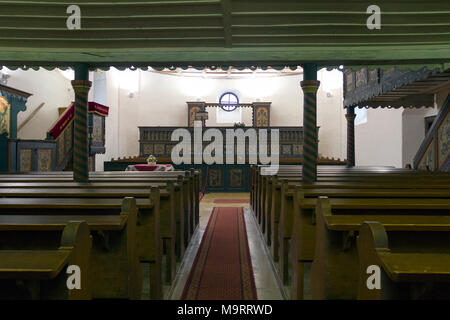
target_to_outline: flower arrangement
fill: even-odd
[[[157,158],[155,156],[151,155],[147,158],[147,163],[150,165],[155,165],[157,161]]]

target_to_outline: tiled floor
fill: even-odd
[[[274,266],[256,223],[255,219],[249,208],[249,204],[220,204],[214,203],[214,199],[249,199],[249,193],[215,193],[205,195],[200,206],[200,226],[196,231],[186,252],[185,257],[180,266],[179,271],[172,287],[167,289],[166,296],[167,299],[177,300],[180,298],[186,282],[202,237],[212,211],[213,207],[244,207],[244,211],[248,238],[258,298],[260,300],[276,300],[285,299],[284,294],[280,287],[280,282],[274,270]]]

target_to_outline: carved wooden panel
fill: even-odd
[[[345,89],[346,93],[353,91],[355,87],[354,76],[354,75],[353,71],[349,71],[345,73]]]
[[[151,155],[155,152],[153,152],[154,148],[153,150],[153,144],[148,143],[144,143],[146,144],[143,144],[143,150],[142,148],[143,155],[147,155],[145,156]]]
[[[438,162],[439,168],[441,168],[446,160],[450,155],[450,112],[448,112],[446,118],[442,123],[437,132],[438,138]]]
[[[102,143],[104,141],[103,134],[104,130],[103,125],[103,117],[94,114],[92,115],[93,119],[93,127],[92,138],[93,142],[98,142]]]
[[[228,170],[228,186],[231,188],[243,188],[243,175],[244,173],[242,168],[233,168]]]
[[[369,71],[369,82],[374,82],[378,81],[378,69],[374,69]]]
[[[72,123],[65,129],[64,136],[65,145],[64,148],[64,155],[68,153],[66,152],[69,152],[73,146],[73,134],[72,136],[73,128],[73,123]]]
[[[221,169],[209,169],[208,174],[208,186],[211,187],[223,187],[223,170]]]
[[[189,127],[194,127],[194,123],[196,115],[196,113],[202,110],[202,107],[198,106],[190,106],[188,110],[189,114],[188,115],[188,123]]]
[[[154,147],[154,155],[164,155],[165,153],[165,145],[163,144],[155,144]]]
[[[65,145],[65,135],[63,134],[62,136],[61,134],[57,141],[57,162],[59,163],[63,160],[65,153],[64,155]]]
[[[292,155],[292,145],[288,144],[282,144],[281,147],[281,155],[284,156],[288,156]]]
[[[32,171],[33,158],[32,155],[32,149],[25,148],[21,148],[23,149],[20,149],[20,172],[25,172]]]
[[[263,106],[257,106],[259,107],[254,107],[254,126],[257,127],[266,127],[270,126],[269,109],[269,107]]]
[[[38,171],[51,171],[53,167],[53,150],[51,149],[38,149],[37,152],[37,167]]]
[[[356,88],[358,88],[362,86],[367,84],[367,69],[365,68],[362,69],[356,72]]]
[[[293,155],[297,156],[301,156],[303,152],[303,145],[299,144],[293,144]]]

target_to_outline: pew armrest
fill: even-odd
[[[34,280],[49,280],[55,278],[62,270],[67,263],[69,259],[71,252],[70,250],[50,250],[44,251],[22,250],[2,250],[0,253],[0,279],[11,279]]]
[[[422,282],[429,281],[450,282],[450,254],[442,253],[400,253],[378,252],[377,253],[383,268],[390,279],[395,282]]]

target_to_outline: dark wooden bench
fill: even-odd
[[[199,218],[199,180],[197,172],[192,173],[179,171],[181,172],[167,172],[166,176],[164,172],[121,172],[112,174],[106,173],[91,173],[91,182],[87,184],[81,183],[76,183],[76,186],[84,186],[89,189],[94,182],[98,186],[106,186],[109,188],[124,188],[123,183],[128,184],[133,184],[137,188],[149,188],[148,183],[165,183],[172,182],[182,185],[182,196],[185,209],[186,220],[189,224],[185,225],[184,233],[186,237],[185,243],[191,238],[194,231],[198,224]],[[73,187],[72,176],[70,173],[62,173],[59,175],[53,173],[27,174],[0,174],[0,185],[5,182],[5,187],[12,187],[16,188],[23,187],[45,186],[50,187],[59,187],[59,185],[55,186],[56,183],[61,183],[60,187]],[[28,182],[33,184],[27,184]]]
[[[406,252],[411,251],[434,250],[434,252],[449,252],[450,248],[450,199],[367,199],[335,198],[319,197],[317,201],[316,214],[317,220],[314,256],[311,272],[311,291],[313,299],[356,299],[358,290],[359,265],[356,242],[358,232],[364,222],[369,220],[378,221],[384,226],[389,233],[392,246],[395,250]],[[297,261],[297,265],[301,268],[302,262]]]
[[[283,259],[279,262],[283,280],[287,283],[287,279],[288,244],[293,232],[293,225],[295,230],[302,234],[303,243],[311,243],[312,240],[305,240],[311,237],[314,239],[314,234],[306,231],[312,229],[313,217],[312,216],[315,206],[315,198],[321,195],[327,195],[330,197],[357,197],[361,198],[392,197],[401,198],[416,197],[420,198],[425,196],[439,198],[445,198],[450,196],[450,185],[432,185],[437,188],[430,191],[425,191],[426,189],[415,188],[415,185],[396,183],[392,183],[389,178],[380,185],[378,181],[374,183],[370,181],[364,183],[360,182],[356,183],[351,181],[348,183],[344,176],[339,184],[333,183],[317,183],[313,185],[309,185],[289,184],[286,180],[281,185],[272,187],[272,208],[266,210],[267,221],[269,221],[270,231],[266,231],[266,235],[271,237],[271,251],[275,261],[279,260],[279,250],[283,253]],[[312,252],[314,247],[309,245],[309,249],[303,248],[307,252]],[[293,194],[297,194],[298,198],[296,200]],[[367,190],[360,193],[356,190]],[[305,252],[301,257],[308,256]],[[293,191],[295,187],[299,191]]]
[[[40,249],[32,250],[17,249],[13,250],[0,249],[0,299],[38,299],[47,300],[51,299],[64,300],[87,300],[92,298],[89,275],[89,259],[91,248],[91,240],[86,222],[68,222],[64,229],[60,238],[59,247],[53,250],[44,250]],[[79,268],[81,275],[80,283],[81,287],[70,290],[67,285],[68,275],[66,271],[68,267],[74,265]]]
[[[395,171],[386,169],[384,173],[380,173],[379,169],[373,169],[367,172],[341,169],[333,173],[323,173],[319,172],[318,179],[319,183],[338,183],[345,180],[346,182],[363,183],[370,182],[383,184],[386,179],[396,180],[399,183],[408,183],[417,184],[421,183],[425,186],[432,181],[436,185],[445,187],[450,185],[450,175],[446,174],[426,173],[402,169],[396,169],[402,171]],[[270,208],[272,200],[272,195],[273,189],[277,187],[277,184],[283,181],[302,183],[301,176],[301,171],[287,173],[280,172],[276,177],[259,175],[259,181],[256,185],[252,201],[252,207],[259,223],[264,234],[268,231],[271,219],[267,219],[267,214],[270,214]],[[269,241],[270,236],[265,238]]]
[[[17,246],[23,247],[28,245],[29,249],[46,248],[52,249],[56,247],[59,234],[70,221],[75,220],[86,221],[93,239],[93,244],[90,257],[89,274],[93,298],[140,299],[142,290],[142,268],[139,262],[139,244],[137,240],[137,208],[136,199],[132,198],[118,199],[87,199],[65,198],[5,198],[0,200],[0,243],[1,249],[13,249]],[[160,290],[161,282],[156,276],[151,279],[151,285],[155,287],[154,290]],[[141,207],[155,208],[148,198],[145,203],[140,203]],[[157,241],[156,237],[147,241]]]
[[[51,189],[43,185],[40,189],[33,182],[33,188],[19,188],[8,187],[12,184],[0,184],[0,197],[49,197],[102,198],[121,198],[125,197],[146,198],[150,198],[150,188],[159,188],[161,200],[161,228],[167,228],[176,222],[176,231],[173,236],[176,244],[177,260],[180,261],[188,244],[191,234],[184,235],[190,228],[193,218],[189,211],[185,208],[182,193],[178,184],[173,184],[172,182],[164,183],[156,183],[146,184],[140,188],[134,188],[135,184],[119,184],[113,188],[95,183],[91,183],[88,187],[74,183],[64,183],[64,188],[58,188],[58,183],[53,184]],[[169,235],[165,235],[165,238],[170,239]],[[185,231],[185,223],[187,225]],[[117,187],[122,185],[122,188]]]

